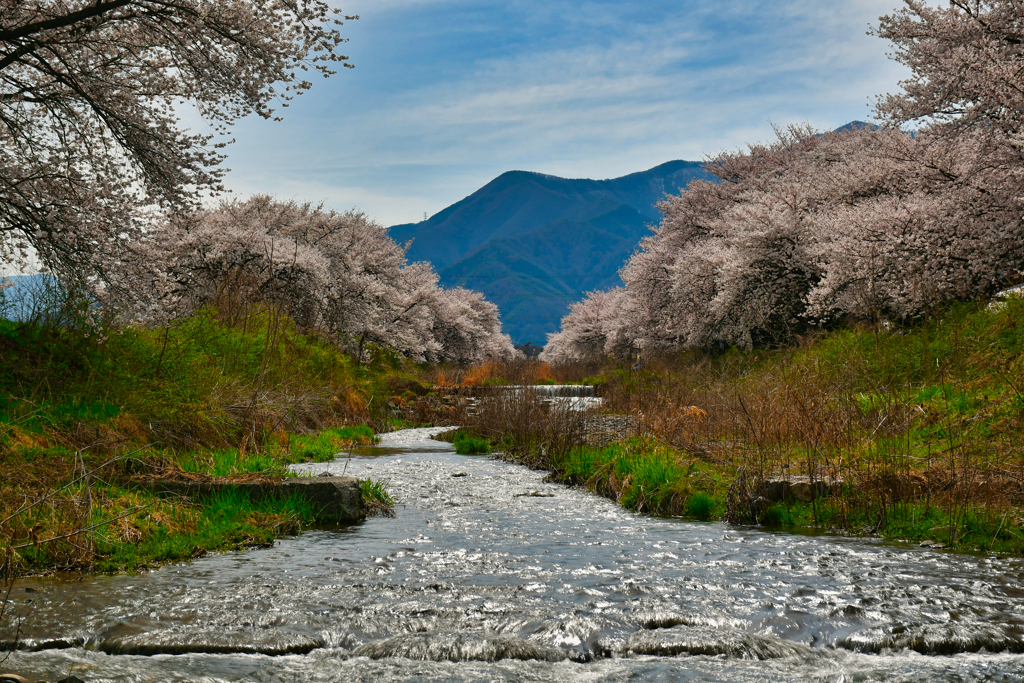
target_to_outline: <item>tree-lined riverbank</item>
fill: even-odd
[[[1024,554],[1024,401],[1024,300],[1013,296],[993,304],[985,301],[940,307],[929,318],[907,326],[854,327],[805,337],[797,347],[720,353],[692,352],[647,360],[644,369],[613,364],[566,364],[553,368],[559,380],[598,382],[606,411],[632,416],[636,427],[625,441],[602,448],[586,445],[586,419],[573,410],[550,411],[521,400],[483,409],[466,421],[466,428],[489,438],[509,459],[552,472],[554,479],[586,487],[637,511],[698,519],[723,518],[737,524],[759,524],[873,534],[962,549]],[[799,484],[787,495],[783,490],[788,483]]]

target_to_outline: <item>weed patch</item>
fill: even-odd
[[[463,430],[455,434],[452,442],[456,452],[461,455],[476,455],[489,454],[492,450],[490,442],[487,438],[473,436]]]
[[[393,517],[395,501],[386,487],[390,484],[387,480],[379,481],[369,479],[359,480],[362,497],[369,516],[377,515]]]

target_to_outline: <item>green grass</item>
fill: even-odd
[[[276,538],[298,532],[303,525],[314,522],[316,512],[307,500],[297,493],[280,497],[269,497],[254,501],[242,490],[227,488],[208,498],[194,501],[165,500],[143,491],[134,491],[114,485],[98,484],[92,492],[95,505],[91,520],[78,522],[84,526],[97,525],[90,534],[85,534],[74,540],[77,547],[59,543],[43,543],[17,550],[17,569],[23,573],[46,571],[56,568],[90,568],[101,572],[130,571],[171,561],[187,560],[209,552],[271,546]],[[43,509],[33,509],[20,522],[26,526],[39,525],[45,529],[38,537],[43,541],[53,534],[46,530],[54,527],[53,512]],[[95,556],[81,552],[89,542],[94,544]],[[81,494],[80,490],[71,490],[71,494]]]
[[[238,448],[206,450],[181,454],[165,452],[163,456],[177,462],[184,471],[220,477],[252,473],[277,476],[288,475],[287,465],[304,462],[327,462],[333,460],[347,448],[375,443],[377,439],[371,428],[364,424],[324,430],[311,435],[289,435],[287,448],[269,444],[263,451],[243,453]]]
[[[176,469],[199,476],[287,475],[290,463],[328,461],[352,447],[375,442],[373,424],[383,428],[393,417],[386,406],[393,395],[411,398],[430,390],[419,368],[398,354],[372,347],[373,362],[355,364],[330,337],[297,327],[287,316],[262,303],[224,312],[211,307],[169,324],[119,328],[93,316],[99,312],[69,292],[46,291],[45,306],[27,322],[0,320],[0,520],[18,509],[23,501],[39,498],[69,482],[83,463],[89,468],[119,454],[137,450],[130,465],[117,465],[103,472],[110,486],[93,481],[92,494],[110,517],[135,509],[142,494],[117,487],[129,477]],[[188,557],[190,553],[265,542],[293,530],[310,515],[285,501],[268,505],[216,500],[171,506],[158,500],[144,513],[124,518],[137,527],[109,533],[110,543],[97,545],[98,557],[84,558],[67,543],[27,549],[33,572],[64,568],[123,568]],[[78,486],[43,514],[25,514],[0,528],[0,548],[33,537],[49,538],[80,528],[83,493]]]
[[[456,452],[461,455],[481,455],[488,454],[493,450],[490,442],[487,438],[477,437],[461,430],[455,434],[452,442]]]
[[[112,474],[117,465],[93,481],[89,492],[81,482],[61,491],[52,504],[32,507],[0,529],[0,547],[23,545],[32,538],[43,540],[103,522],[94,532],[64,541],[20,548],[13,563],[14,573],[33,573],[64,569],[90,569],[100,571],[133,570],[170,561],[184,560],[209,552],[271,545],[274,539],[298,532],[302,526],[316,521],[316,510],[297,492],[284,496],[253,500],[242,490],[227,487],[208,499],[159,499],[143,488],[133,488]],[[268,453],[242,455],[235,449],[224,449],[199,455],[193,454],[183,461],[185,470],[199,474],[226,476],[256,472],[266,475],[283,475],[283,461]],[[59,469],[60,479],[66,483],[77,475],[68,468],[75,455],[63,447],[54,447],[27,454],[23,461],[5,460],[10,478],[5,484],[36,477],[33,473]],[[393,514],[394,501],[387,490],[387,482],[360,481],[360,486],[369,514]],[[86,535],[93,538],[95,554],[84,552]],[[346,436],[367,436],[365,429],[341,431]],[[82,517],[90,499],[93,505],[90,517]],[[6,501],[20,507],[25,498],[20,497]],[[87,467],[93,468],[97,461],[91,460]],[[1,567],[1,575],[12,567]]]
[[[712,516],[715,506],[715,500],[709,495],[703,492],[699,492],[691,495],[687,501],[686,506],[686,511],[689,517],[701,520],[709,520]]]
[[[720,475],[707,465],[687,458],[677,450],[651,440],[638,438],[599,449],[590,447],[574,450],[569,456],[549,464],[560,481],[584,486],[597,493],[617,500],[622,506],[635,511],[667,516],[678,516],[691,519],[707,520],[721,515],[724,508],[725,485]]]
[[[868,528],[887,537],[928,540],[929,530],[959,523],[963,531],[954,542],[959,548],[1014,548],[1013,534],[1024,505],[1024,492],[1015,476],[1024,468],[1024,300],[1018,298],[993,311],[987,301],[954,303],[936,307],[927,318],[878,330],[858,325],[813,334],[793,347],[716,353],[689,350],[671,358],[651,358],[642,372],[610,364],[600,372],[607,380],[605,405],[613,412],[645,414],[646,428],[682,453],[692,448],[722,482],[729,483],[742,466],[749,472],[806,474],[837,466],[859,488],[846,490],[842,504],[821,501],[806,509],[774,504],[763,520],[772,526],[805,526],[852,531]],[[600,469],[624,505],[657,511],[676,510],[679,498],[703,489],[714,501],[724,499],[725,486],[684,484],[693,474],[679,469],[689,456],[665,459],[653,445],[640,458],[620,444],[618,453],[602,455],[603,462],[562,465],[584,481]],[[930,498],[895,500],[877,483],[888,476],[930,482]],[[680,416],[692,404],[707,412],[698,419],[684,420]],[[948,471],[964,485],[950,486]]]
[[[874,534],[879,532],[888,540],[937,543],[952,548],[1018,556],[1024,554],[1024,529],[1022,519],[1009,510],[975,510],[953,516],[941,507],[921,501],[909,501],[899,505],[899,509],[889,516],[883,528],[875,527],[880,518],[876,511],[846,505],[842,499],[820,499],[816,505],[795,501],[774,503],[768,510],[766,524],[770,527],[804,529],[824,529],[833,531]]]
[[[183,470],[187,472],[222,477],[252,473],[260,473],[270,475],[279,475],[285,472],[282,464],[272,454],[261,452],[242,455],[238,449],[219,449],[200,453],[191,453],[180,458],[180,464]]]
[[[349,408],[344,403],[365,406],[365,393],[383,371],[377,367],[354,369],[348,357],[327,340],[300,330],[286,318],[255,307],[241,320],[227,321],[211,308],[164,327],[92,328],[81,317],[59,325],[47,320],[23,323],[0,319],[0,423],[18,425],[19,429],[41,433],[51,429],[71,430],[81,423],[109,425],[116,430],[141,432],[128,436],[157,441],[169,447],[198,444],[215,446],[235,439],[238,419],[231,406],[251,401],[254,388],[295,395],[335,388],[344,401],[317,404],[320,412],[328,414]],[[292,408],[285,403],[270,410],[286,411]],[[356,401],[347,400],[352,394],[362,394]]]
[[[291,435],[290,440],[290,450],[293,457],[292,462],[325,462],[335,459],[346,447],[373,443],[377,440],[372,429],[365,425],[359,425],[326,430],[314,435],[309,436]]]
[[[368,515],[394,516],[395,499],[391,495],[387,488],[390,482],[386,480],[377,480],[365,479],[359,481],[362,496]]]
[[[190,559],[207,552],[271,546],[275,538],[300,531],[302,524],[313,523],[316,510],[300,495],[252,501],[246,493],[228,488],[206,500],[195,503],[190,517],[175,506],[159,521],[149,521],[143,539],[137,543],[103,540],[97,546],[103,556],[96,566],[97,571],[129,571],[166,562]]]

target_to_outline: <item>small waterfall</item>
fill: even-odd
[[[591,397],[595,396],[594,387],[586,385],[536,385],[531,388],[540,396],[554,398],[568,398]]]

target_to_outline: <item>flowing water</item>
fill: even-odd
[[[399,502],[396,519],[374,518],[347,528],[307,531],[267,549],[211,556],[135,576],[18,582],[15,593],[29,639],[0,668],[52,681],[72,673],[86,681],[649,681],[1015,681],[1024,679],[1024,602],[1021,561],[931,551],[867,539],[783,534],[634,515],[599,497],[543,482],[543,474],[487,458],[457,456],[447,444],[426,439],[431,430],[407,430],[388,435],[355,457],[301,469],[386,479]]]

